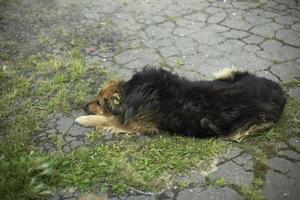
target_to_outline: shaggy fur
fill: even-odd
[[[188,136],[203,137],[214,135],[228,135],[232,133],[240,134],[243,132],[261,130],[257,127],[269,127],[278,121],[282,113],[286,101],[286,97],[279,85],[273,81],[250,74],[251,73],[225,69],[224,73],[218,74],[217,79],[210,81],[190,81],[184,78],[162,69],[149,68],[145,68],[137,73],[128,81],[110,82],[107,87],[101,90],[96,100],[88,104],[84,109],[90,114],[101,116],[97,123],[97,118],[93,118],[94,122],[89,121],[89,116],[83,116],[75,121],[83,126],[102,127],[111,127],[130,132],[151,132],[164,131]]]

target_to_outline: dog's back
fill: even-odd
[[[277,83],[271,80],[253,75],[247,72],[234,71],[230,79],[216,79],[213,84],[221,86],[214,91],[218,94],[220,100],[214,103],[218,106],[219,113],[213,113],[215,119],[217,124],[227,130],[229,134],[245,124],[251,122],[255,124],[266,122],[271,122],[275,123],[279,120],[287,100],[283,91]]]
[[[123,113],[122,117],[124,121],[135,116],[139,113],[147,113],[158,125],[160,130],[168,131],[180,134],[199,136],[203,136],[213,134],[230,134],[246,124],[250,125],[265,122],[274,122],[278,121],[286,102],[286,98],[282,90],[278,84],[270,80],[253,75],[247,72],[242,72],[233,70],[225,76],[220,76],[216,80],[210,81],[199,81],[193,82],[161,69],[147,68],[137,73],[124,86],[126,95],[123,106]],[[207,127],[203,121],[209,122]]]

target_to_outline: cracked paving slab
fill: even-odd
[[[212,187],[210,188],[195,188],[189,189],[179,192],[179,193],[176,199],[179,200],[187,200],[185,199],[194,200],[200,200],[198,199],[205,200],[243,200],[243,197],[240,195],[235,191],[234,190],[227,187],[221,188],[216,188]]]
[[[252,156],[248,154],[244,154],[239,151],[241,150],[234,150],[227,153],[230,155],[235,155],[231,157],[225,155],[225,161],[221,161],[217,166],[217,170],[209,175],[209,177],[212,181],[216,181],[220,179],[224,179],[226,182],[231,183],[236,185],[240,185],[245,187],[251,185],[254,179],[253,166]]]
[[[40,146],[43,151],[52,152],[57,151],[60,147],[63,152],[70,152],[71,150],[79,148],[83,146],[89,145],[87,137],[88,133],[92,131],[93,129],[81,127],[74,122],[74,118],[84,115],[84,113],[75,111],[71,113],[71,114],[67,116],[62,114],[55,114],[51,117],[52,119],[46,126],[44,131],[35,135],[33,140]]]
[[[267,171],[266,178],[266,183],[263,188],[263,192],[267,200],[276,200],[283,199],[294,200],[299,198],[300,193],[298,188],[300,187],[300,175],[299,171],[300,165],[299,158],[300,154],[292,151],[284,151],[279,155],[285,157],[274,157],[269,160],[266,164],[271,168]]]
[[[294,61],[300,58],[299,41],[299,9],[298,4],[292,4],[273,1],[236,1],[232,0],[224,1],[215,0],[198,2],[181,0],[160,2],[155,0],[147,1],[102,1],[88,0],[84,2],[80,1],[75,1],[71,4],[66,1],[54,1],[50,4],[44,3],[39,3],[34,0],[29,0],[28,4],[18,6],[26,6],[36,4],[31,9],[34,18],[28,18],[36,25],[23,30],[16,29],[4,21],[5,31],[1,37],[2,40],[15,36],[17,32],[24,31],[24,35],[17,35],[21,46],[27,42],[32,41],[49,30],[45,24],[52,20],[58,21],[65,20],[64,26],[72,30],[79,35],[88,37],[89,44],[97,50],[88,58],[101,63],[114,73],[124,74],[128,77],[136,70],[148,65],[158,66],[163,62],[172,70],[177,67],[175,63],[182,63],[176,73],[195,72],[201,75],[211,78],[213,73],[225,67],[234,66],[254,72],[267,71],[276,74],[277,81],[286,80],[287,65],[293,71],[299,71],[299,65]],[[5,12],[9,14],[21,24],[27,24],[16,15],[10,14],[14,11],[19,9],[17,4],[8,8]],[[53,47],[50,51],[59,54],[64,50]],[[43,7],[42,14],[36,16],[36,13],[41,6]],[[29,49],[21,48],[19,54],[25,54]],[[52,11],[56,9],[59,10],[59,15],[55,17]],[[289,94],[297,97],[295,90]],[[50,25],[50,29],[56,29],[55,25]],[[295,78],[300,76],[293,73]],[[41,22],[36,21],[43,18]],[[40,48],[35,48],[40,52]],[[45,10],[48,6],[49,10]]]

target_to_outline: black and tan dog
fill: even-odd
[[[77,123],[86,127],[109,128],[116,132],[153,133],[164,131],[188,136],[203,137],[214,135],[226,135],[235,134],[235,140],[240,140],[251,133],[270,127],[279,120],[286,102],[286,96],[278,84],[265,78],[258,77],[247,72],[243,72],[230,69],[226,69],[217,75],[215,80],[209,81],[190,81],[184,78],[162,69],[149,68],[145,68],[137,73],[128,81],[111,81],[108,86],[101,90],[96,99],[88,104],[84,108],[90,115],[80,117],[76,119]]]

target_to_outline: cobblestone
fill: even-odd
[[[300,146],[300,138],[296,137],[292,137],[294,138],[290,138],[288,141],[288,144],[295,148],[299,148]]]
[[[84,49],[87,64],[99,63],[114,75],[119,75],[127,79],[136,71],[147,65],[163,66],[192,80],[212,78],[212,74],[226,67],[234,66],[238,68],[248,70],[256,74],[273,80],[277,82],[286,82],[300,77],[300,9],[298,0],[251,0],[247,1],[237,0],[166,0],[162,1],[154,0],[119,1],[103,0],[75,0],[71,3],[66,0],[42,1],[34,0],[22,1],[17,4],[9,4],[4,10],[0,8],[1,14],[9,17],[0,21],[1,28],[0,43],[9,41],[17,44],[18,52],[8,52],[23,57],[27,55],[46,53],[63,56],[69,45],[74,45],[74,41],[65,41],[61,44],[57,42],[61,36],[56,30],[63,28],[82,38],[86,39],[87,43]],[[288,140],[284,148],[279,148],[278,156],[272,158],[267,161],[269,168],[266,175],[266,184],[263,189],[263,193],[266,199],[297,199],[300,195],[298,191],[299,185],[299,154],[300,140],[298,136]],[[62,137],[64,141],[62,152],[69,152],[84,145],[90,145],[87,135],[92,129],[83,128],[74,124],[74,119],[84,113],[76,111],[68,115],[57,113],[50,117],[49,123],[45,127],[34,139],[38,141],[43,150],[50,153],[56,151],[56,145],[53,138]],[[223,156],[215,172],[207,176],[215,180],[222,178],[233,184],[250,187],[254,180],[254,165],[251,155],[239,149],[234,149]],[[193,187],[180,191],[171,191],[165,195],[164,199],[238,199],[243,199],[241,195],[231,188],[205,187],[205,177],[196,174],[186,176],[193,183]],[[288,95],[299,99],[299,87],[288,88]],[[155,198],[143,195],[120,198],[131,200],[148,199]],[[78,197],[60,194],[53,197],[55,199],[70,199]],[[112,143],[115,138],[108,133],[103,138]],[[43,36],[47,39],[55,39],[45,44]],[[8,49],[0,49],[5,53]]]
[[[285,150],[287,151],[281,151],[280,150],[279,155],[284,156],[290,159],[300,161],[300,154],[290,150]]]
[[[254,173],[250,170],[253,170],[252,162],[250,160],[249,162],[250,158],[247,154],[246,156],[238,157],[233,160],[228,161],[219,165],[217,170],[208,176],[214,181],[216,181],[220,179],[224,179],[227,182],[242,186],[249,186],[252,184],[254,177]]]
[[[206,188],[208,189],[200,188],[194,188],[185,190],[179,193],[177,197],[177,200],[188,200],[186,199],[193,200],[200,200],[198,199],[205,200],[243,200],[243,198],[235,191],[229,188],[225,187],[226,188]]]
[[[300,163],[298,162],[294,163],[286,160],[282,158],[280,158],[274,157],[276,158],[271,158],[269,162],[268,161],[269,165],[274,171],[270,170],[267,172],[266,177],[266,183],[263,189],[263,192],[267,200],[279,200],[283,199],[294,200],[298,198],[300,194],[300,193],[298,189],[300,185],[300,178],[299,171]]]

